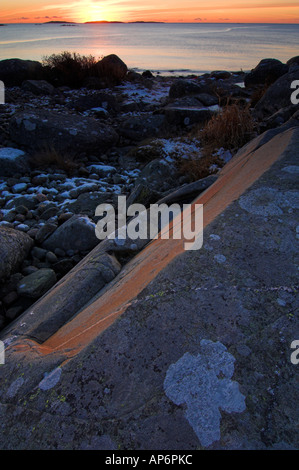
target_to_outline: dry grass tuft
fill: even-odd
[[[252,139],[254,135],[255,125],[248,106],[243,106],[234,102],[233,104],[228,104],[203,127],[195,129],[192,134],[194,138],[199,138],[201,142],[201,156],[195,157],[193,156],[186,160],[181,160],[178,165],[178,169],[180,173],[186,175],[192,181],[198,180],[218,171],[218,169],[224,166],[224,161],[217,156],[217,151],[222,148],[231,151],[232,154]]]
[[[236,104],[228,104],[218,114],[214,115],[211,119],[200,132],[200,139],[205,153],[210,154],[221,148],[232,151],[238,149],[244,145],[253,137],[254,131],[254,121],[250,112],[249,107],[242,107]]]
[[[196,181],[217,172],[219,167],[223,166],[223,162],[218,156],[209,154],[205,154],[202,156],[197,157],[193,156],[188,159],[183,159],[179,160],[177,164],[178,170],[180,174],[186,176],[190,182]]]
[[[30,164],[35,168],[58,168],[70,174],[79,167],[79,164],[75,161],[75,157],[70,154],[63,154],[58,151],[52,147],[44,147],[31,156],[30,160]]]

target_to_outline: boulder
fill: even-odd
[[[221,80],[230,78],[231,77],[231,73],[227,71],[221,71],[223,70],[217,71],[219,70],[215,71],[214,70],[211,74],[211,77],[216,79],[217,80],[221,79]]]
[[[201,82],[193,80],[185,79],[176,79],[171,86],[169,92],[169,98],[174,99],[189,95],[204,93],[210,93],[212,88],[204,82]]]
[[[33,94],[38,96],[41,95],[51,95],[55,94],[56,90],[54,86],[44,80],[25,80],[22,84],[21,88],[25,91],[31,92]]]
[[[140,174],[136,181],[136,188],[141,182],[153,190],[160,193],[169,189],[174,185],[177,180],[177,174],[174,165],[163,160],[155,159],[147,164],[143,169]]]
[[[213,113],[210,109],[202,107],[181,107],[169,106],[165,108],[165,118],[167,123],[171,125],[188,126],[196,123],[203,124],[208,121],[212,117]]]
[[[269,117],[264,120],[263,124],[266,129],[276,128],[277,127],[282,125],[288,121],[294,114],[294,104],[293,106],[292,104],[288,106],[280,109]]]
[[[267,90],[262,97],[258,102],[255,107],[255,112],[258,118],[268,117],[283,108],[289,107],[292,103],[291,102],[291,96],[293,91],[294,91],[291,87],[291,83],[296,80],[298,80],[298,71],[285,74],[276,80]],[[293,105],[294,113],[299,106]]]
[[[33,245],[33,241],[26,233],[10,228],[5,227],[1,226],[0,229],[0,279],[2,280],[9,276],[18,270],[24,260],[27,256],[31,249]]]
[[[37,150],[47,148],[52,148],[59,152],[67,151],[76,152],[82,152],[95,151],[100,152],[115,144],[118,140],[118,136],[114,130],[110,127],[101,123],[93,118],[40,110],[35,110],[28,112],[22,112],[18,113],[11,118],[9,130],[11,139],[21,145],[32,150]]]
[[[56,274],[52,269],[42,268],[33,273],[26,276],[18,283],[17,287],[17,291],[19,295],[27,297],[34,299],[38,299],[52,287],[56,282]]]
[[[111,282],[121,270],[121,266],[114,255],[110,255],[101,249],[102,242],[97,248],[74,267],[73,267],[69,261],[68,266],[64,271],[69,273],[55,285],[48,294],[36,302],[30,309],[30,319],[22,328],[27,329],[28,325],[32,332],[32,337],[37,337],[43,342],[59,329],[63,325],[72,318],[75,313],[85,305],[104,288],[107,284]],[[109,240],[107,244],[109,247],[114,240]],[[61,260],[60,265],[62,262],[71,260]],[[57,269],[55,265],[53,267]]]
[[[127,119],[120,125],[119,132],[123,137],[136,141],[140,141],[147,138],[151,137],[155,137],[160,134],[164,124],[165,120],[165,116],[157,114],[155,115],[147,115],[143,116],[131,117]]]
[[[264,59],[259,62],[259,64],[247,74],[245,76],[244,81],[245,87],[250,87],[258,85],[270,84],[274,82],[283,75],[288,72],[288,66],[280,61],[276,59]]]
[[[101,77],[103,77],[112,84],[118,84],[124,79],[126,75],[128,70],[127,66],[118,56],[114,54],[109,54],[111,55],[106,56],[100,61],[97,64],[97,68]]]
[[[152,204],[156,203],[160,196],[160,193],[152,189],[150,185],[145,181],[144,182],[138,183],[134,188],[130,194],[127,200],[127,207],[131,206],[133,204],[141,204],[145,206],[145,207],[149,207],[151,203]]]
[[[72,105],[75,109],[81,112],[94,108],[100,107],[105,109],[109,111],[113,111],[117,110],[118,106],[117,100],[116,100],[115,96],[111,95],[112,94],[98,92],[91,95],[81,96],[77,99],[73,100]]]
[[[43,248],[54,252],[56,248],[63,249],[66,253],[68,250],[79,251],[85,251],[92,250],[99,242],[95,234],[95,224],[87,216],[79,215],[75,215],[69,219],[55,230],[43,243]]]
[[[70,201],[64,204],[64,210],[70,211],[74,214],[82,214],[87,215],[90,217],[94,217],[96,207],[101,204],[104,203],[113,196],[113,193],[105,192],[107,193],[97,192],[91,193],[84,193],[79,195],[74,201]]]
[[[287,61],[287,65],[290,67],[291,65],[295,64],[299,65],[299,56],[294,56],[296,57],[293,57]]]
[[[219,104],[219,98],[215,96],[208,93],[201,93],[198,95],[196,95],[197,99],[205,106],[213,106]]]
[[[28,157],[25,152],[21,150],[13,148],[8,147],[0,148],[0,176],[12,177],[18,174],[24,174],[30,170],[29,166]]]
[[[40,62],[28,60],[23,60],[16,58],[11,59],[7,59],[0,61],[0,79],[4,82],[5,86],[20,86],[24,80],[37,79],[41,79],[43,74],[42,66]]]
[[[39,202],[37,196],[36,196],[32,194],[24,194],[26,195],[22,195],[16,196],[8,201],[5,206],[6,211],[7,209],[11,209],[15,210],[19,213],[23,213],[22,212],[27,213],[29,209],[30,210],[34,210],[38,204]],[[24,211],[20,212],[19,211],[20,206],[24,206]]]

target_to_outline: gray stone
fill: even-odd
[[[25,277],[21,280],[17,286],[17,290],[18,294],[30,298],[37,299],[47,292],[56,282],[56,276],[55,272],[51,269],[42,268],[35,272]]]
[[[14,148],[4,147],[0,149],[0,176],[12,177],[19,173],[22,174],[27,173],[30,169],[28,159],[28,157],[25,152]]]
[[[72,105],[74,108],[81,112],[95,108],[102,108],[108,111],[117,111],[118,105],[116,98],[111,94],[98,92],[91,95],[81,96],[73,100]]]
[[[11,199],[6,203],[5,208],[6,209],[13,209],[17,210],[18,206],[22,206],[30,210],[31,210],[35,209],[38,203],[36,196],[32,195],[23,195],[21,196],[17,196]]]
[[[98,244],[98,240],[95,235],[95,225],[87,216],[79,215],[75,215],[60,226],[43,242],[43,247],[53,252],[57,247],[67,252],[69,250],[76,250],[83,251],[90,250]]]
[[[33,332],[29,335],[44,341],[53,334],[79,310],[91,300],[94,296],[99,294],[104,287],[114,279],[121,269],[121,265],[113,255],[106,254],[102,249],[95,249],[98,251],[92,253],[86,257],[76,266],[69,272],[68,276],[57,283],[55,287],[55,303],[52,298],[46,300],[46,305],[43,299],[37,302],[28,312],[29,317],[26,324],[21,327],[22,333],[26,334],[27,327]],[[18,333],[21,333],[17,325]],[[54,264],[53,269],[56,269]],[[20,281],[21,286],[23,281]]]
[[[164,115],[155,114],[155,115],[132,117],[128,118],[120,125],[119,132],[122,136],[136,141],[140,141],[150,137],[155,137],[160,135],[162,131],[165,120]]]
[[[59,152],[69,151],[74,152],[103,151],[112,146],[118,141],[118,136],[112,128],[92,118],[68,114],[63,114],[53,111],[40,110],[30,111],[17,113],[11,118],[10,125],[10,136],[12,140],[32,150],[39,150],[43,148],[52,148]]]
[[[48,251],[44,249],[36,246],[32,249],[31,253],[32,257],[34,257],[38,259],[39,260],[43,260],[45,257],[47,252]]]
[[[56,90],[54,86],[44,80],[25,80],[22,84],[21,88],[25,91],[31,92],[35,95],[51,95],[55,94]]]
[[[299,449],[298,433],[294,432],[298,423],[298,367],[291,359],[295,352],[291,345],[295,338],[299,338],[298,305],[298,214],[296,201],[290,194],[298,190],[298,174],[289,170],[298,164],[299,130],[293,127],[270,137],[264,135],[244,147],[220,173],[215,184],[193,203],[205,202],[205,224],[203,237],[215,248],[184,251],[181,240],[155,240],[121,269],[107,269],[109,280],[102,278],[103,255],[113,262],[107,250],[108,242],[103,241],[43,298],[36,302],[2,333],[6,362],[0,369],[1,448],[6,449],[62,449],[101,448],[100,436],[108,436],[108,447],[115,442],[117,449],[182,451],[217,450],[258,450]],[[255,214],[251,203],[263,188],[270,188],[283,213],[278,215]],[[214,262],[215,252],[226,257],[226,263]],[[240,195],[248,197],[243,209],[240,204]],[[47,377],[44,389],[37,387]],[[283,195],[283,206],[276,196]]]
[[[196,95],[202,93],[209,93],[211,90],[209,86],[205,84],[198,81],[185,79],[177,79],[171,86],[169,91],[169,95],[170,99],[179,98],[188,95]]]
[[[14,272],[19,268],[31,249],[33,245],[33,240],[25,233],[11,228],[7,228],[2,226],[0,229],[0,279],[4,279]]]
[[[280,77],[288,72],[288,66],[280,61],[276,59],[263,59],[252,71],[245,75],[244,80],[245,86],[248,87],[261,84],[270,84],[276,81]]]
[[[0,61],[0,80],[2,80],[7,87],[14,86],[20,86],[24,80],[31,79],[38,79],[42,77],[42,66],[40,62],[28,60],[24,60],[16,58],[11,59],[7,59]]]
[[[175,107],[171,105],[165,108],[165,118],[168,124],[172,125],[185,126],[185,127],[197,123],[201,124],[205,123],[210,120],[213,115],[213,111],[207,108],[201,107]]]
[[[297,79],[298,79],[298,71],[286,73],[275,81],[266,91],[262,97],[258,102],[255,107],[255,113],[259,118],[264,117],[268,117],[278,111],[282,108],[288,107],[292,105],[291,100],[291,95],[294,90],[291,89],[291,83]],[[294,113],[297,109],[297,105],[293,105]]]
[[[170,184],[173,185],[176,180],[176,171],[174,165],[163,160],[155,159],[147,164],[142,170],[136,181],[135,186],[141,183],[147,185],[145,186],[150,186],[151,190],[162,193],[161,192],[170,188],[166,187]]]
[[[114,54],[109,54],[111,55],[106,56],[102,59],[96,64],[98,72],[101,78],[104,78],[108,83],[113,84],[120,84],[126,75],[128,70],[127,66],[118,56]]]

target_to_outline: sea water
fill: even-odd
[[[299,24],[227,24],[141,23],[117,24],[108,24],[10,24],[0,27],[0,59],[14,58],[37,60],[41,61],[43,57],[64,51],[69,51],[100,58],[109,54],[117,54],[130,68],[138,71],[149,70],[166,74],[186,75],[208,72],[215,70],[246,71],[253,69],[262,58],[275,58],[285,62],[290,58],[299,54]]]

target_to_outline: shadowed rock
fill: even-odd
[[[10,228],[0,227],[0,279],[7,277],[18,269],[24,260],[31,249],[33,245],[33,240],[26,234],[20,231]]]
[[[18,294],[27,297],[31,298],[36,299],[42,296],[46,292],[55,284],[56,280],[56,276],[55,272],[51,269],[47,269],[43,268],[25,277],[19,282],[17,286],[17,290]]]
[[[270,133],[259,137],[243,148],[220,172],[216,182],[193,202],[204,205],[204,244],[200,250],[185,252],[183,240],[155,240],[127,264],[120,273],[82,308],[74,309],[82,295],[91,294],[94,287],[92,272],[99,260],[102,247],[116,242],[112,240],[99,244],[86,260],[0,336],[5,345],[5,364],[0,369],[1,384],[0,393],[3,432],[1,443],[2,449],[67,449],[94,448],[112,448],[142,450],[248,450],[299,449],[298,435],[294,431],[297,425],[298,407],[297,367],[291,360],[291,343],[299,335],[299,323],[295,314],[298,309],[298,154],[299,132],[297,126],[274,135]],[[59,313],[62,297],[64,301],[62,319]],[[174,221],[175,229],[182,221]]]
[[[248,87],[256,85],[265,84],[267,83],[270,84],[274,82],[281,76],[288,72],[288,66],[280,61],[276,59],[263,59],[252,71],[245,75],[244,80],[245,86]]]
[[[14,176],[19,173],[24,174],[30,170],[29,166],[28,157],[23,151],[14,148],[4,147],[0,149],[0,176]]]
[[[112,128],[97,121],[91,118],[67,114],[62,114],[52,111],[37,110],[17,113],[11,120],[9,129],[11,139],[16,142],[30,149],[34,149],[53,148],[57,151],[62,152],[68,150],[73,152],[102,151],[114,145],[118,141],[118,136]]]
[[[95,235],[95,225],[87,216],[75,215],[65,222],[52,233],[43,243],[43,247],[51,251],[55,251],[56,248],[62,249],[66,252],[69,250],[87,251],[93,249],[99,242]]]
[[[109,54],[111,55],[106,56],[100,61],[96,65],[99,72],[100,76],[104,78],[109,82],[113,84],[119,84],[125,77],[128,69],[126,65],[118,56],[114,54]]]
[[[34,61],[14,58],[12,59],[7,59],[0,61],[0,80],[2,80],[6,86],[17,86],[21,85],[24,80],[31,79],[38,79],[42,78],[43,71],[41,63]]]

